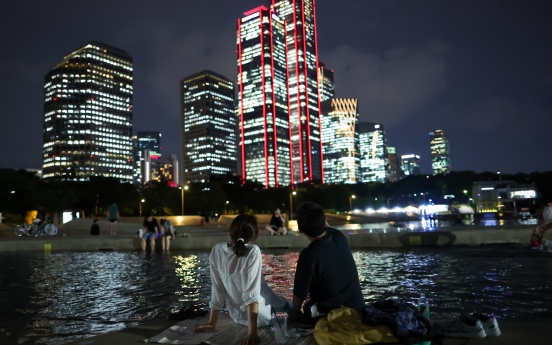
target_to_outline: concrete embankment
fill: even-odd
[[[506,244],[511,243],[528,244],[531,228],[527,228],[503,229],[492,229],[494,228],[451,230],[444,229],[432,232],[420,232],[407,230],[366,233],[358,231],[343,231],[353,249],[374,248],[390,248],[432,246],[451,246],[462,245],[475,246],[489,244]],[[40,251],[44,250],[61,251],[92,251],[105,250],[126,251],[139,250],[141,239],[135,237],[127,236],[86,236],[23,237],[5,237],[0,240],[0,252]],[[227,232],[218,230],[189,231],[189,237],[182,237],[183,231],[194,230],[183,228],[178,231],[179,236],[173,240],[171,246],[171,250],[210,250],[216,243],[225,242],[229,239]],[[308,246],[309,242],[305,236],[295,233],[293,235],[283,236],[273,236],[261,235],[255,243],[262,249],[275,249],[279,248],[300,249]],[[160,241],[156,241],[156,249],[159,250],[161,245]],[[548,238],[552,237],[548,234]]]

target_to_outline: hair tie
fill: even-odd
[[[240,241],[245,242],[243,238],[239,238],[235,241],[238,242]]]

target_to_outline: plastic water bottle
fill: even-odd
[[[426,317],[428,319],[430,319],[430,311],[428,299],[426,298],[425,293],[421,293],[420,296],[420,298],[418,300],[418,308],[422,315]]]

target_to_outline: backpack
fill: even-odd
[[[365,305],[361,312],[362,323],[372,326],[380,324],[388,326],[392,330],[394,335],[402,342],[406,344],[412,344],[417,343],[431,339],[431,322],[419,312],[417,308],[408,303],[395,299],[389,299]]]

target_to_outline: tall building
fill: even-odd
[[[92,176],[114,177],[124,182],[132,182],[132,131],[133,65],[131,56],[123,50],[101,43],[93,41],[70,53],[45,76],[45,82],[43,148],[43,176],[44,180],[69,181],[86,181]]]
[[[142,131],[137,133],[137,135],[132,137],[133,151],[133,183],[138,184],[143,184],[149,181],[149,176],[145,180],[142,171],[144,167],[145,159],[144,150],[149,150],[148,154],[149,160],[157,160],[162,158],[161,149],[161,132],[146,132]],[[146,167],[146,169],[150,169]]]
[[[389,182],[395,182],[401,179],[401,163],[399,158],[396,154],[396,151],[395,147],[388,146],[387,149],[388,153],[389,171],[388,175],[389,179]]]
[[[212,71],[206,70],[183,79],[181,83],[181,118],[182,140],[182,183],[199,182],[209,181],[211,175],[217,175],[236,174],[237,158],[237,148],[236,119],[234,109],[234,85],[231,80]]]
[[[288,118],[288,103],[286,82],[287,76],[286,61],[285,24],[274,11],[267,9],[264,5],[244,13],[244,18],[238,19],[237,38],[239,95],[237,112],[239,116],[241,171],[243,181],[257,181],[264,184],[266,188],[290,185],[290,132]]]
[[[168,161],[155,160],[149,162],[151,165],[151,176],[150,180],[158,182],[162,182],[166,181],[170,186],[175,187],[179,186],[179,166],[177,157],[173,154],[171,154]]]
[[[436,130],[429,133],[430,141],[431,158],[433,175],[443,174],[447,174],[451,171],[451,167],[450,150],[449,142],[443,130]]]
[[[383,125],[378,123],[359,122],[359,137],[361,176],[362,182],[388,182],[388,157],[385,133]]]
[[[324,160],[323,164],[324,168],[325,183],[332,183],[339,184],[343,183],[354,184],[360,182],[360,161],[359,148],[358,121],[359,116],[358,109],[358,99],[353,99],[334,98],[330,100],[322,103],[322,113],[321,117],[322,125],[322,136]]]
[[[319,61],[318,68],[319,93],[320,97],[320,101],[321,103],[329,100],[335,98],[334,75],[334,71],[327,69],[323,63]]]
[[[418,155],[412,154],[408,154],[406,155],[402,155],[401,158],[401,167],[403,175],[406,176],[419,175],[421,174],[420,165],[420,156]]]
[[[321,138],[320,103],[318,72],[318,59],[316,21],[316,11],[315,0],[272,0],[272,8],[286,22],[285,33],[285,39],[287,50],[287,67],[288,77],[287,82],[289,110],[289,120],[291,143],[291,168],[292,184],[316,180],[324,181],[322,162],[323,158]]]

